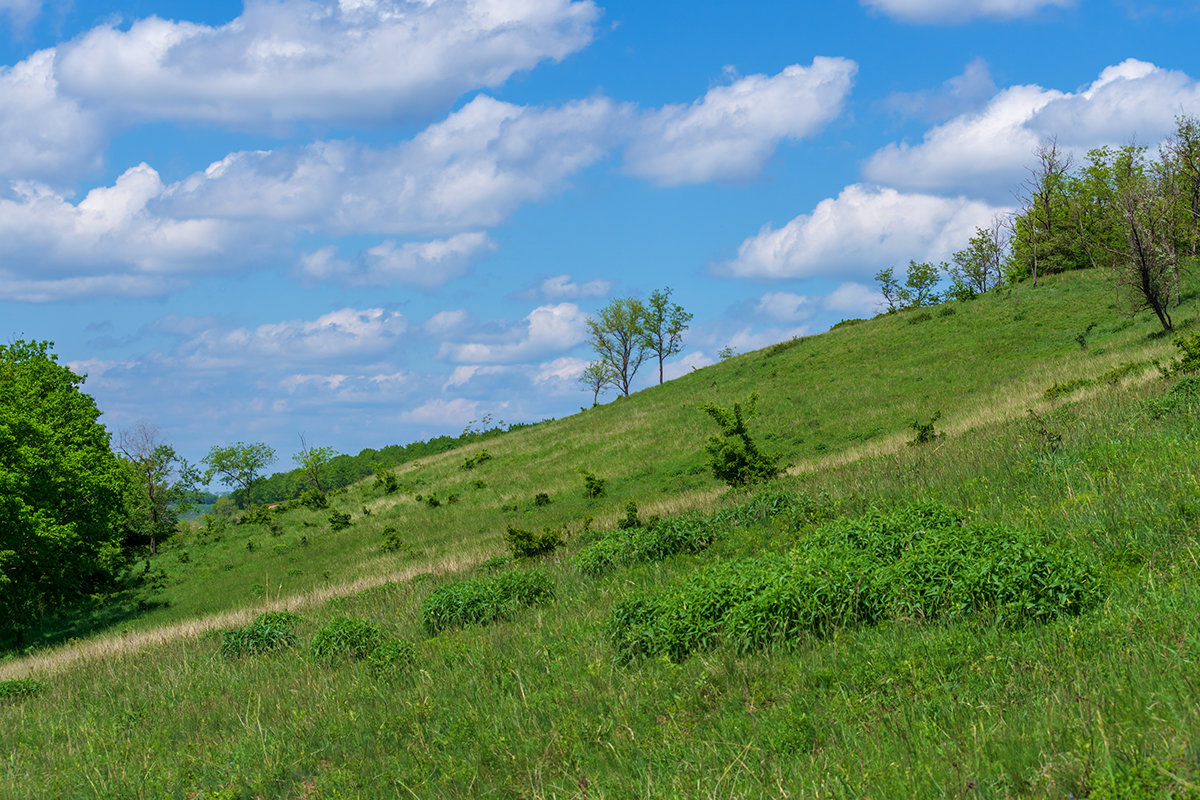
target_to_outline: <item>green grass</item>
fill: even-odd
[[[128,613],[58,625],[77,632],[104,621],[92,638],[0,663],[0,680],[33,678],[41,689],[0,701],[0,797],[288,798],[981,797],[1200,798],[1200,423],[1192,385],[1160,378],[1149,362],[1175,355],[1152,321],[1117,317],[1102,276],[1077,273],[981,298],[911,325],[902,313],[738,357],[603,407],[487,440],[490,459],[461,470],[477,445],[398,470],[401,491],[387,496],[365,483],[331,497],[332,508],[353,518],[349,529],[329,531],[327,511],[285,510],[275,526],[231,526],[218,535],[178,535],[149,565],[159,587],[129,596]],[[954,614],[894,603],[871,620],[836,620],[815,630],[793,627],[740,646],[727,625],[679,660],[657,650],[627,662],[611,641],[613,615],[637,598],[663,599],[748,563],[789,563],[806,552],[808,575],[838,577],[833,540],[867,548],[897,586],[947,588],[940,576],[998,552],[1066,553],[1073,571],[1095,577],[1096,602],[1015,617],[994,599]],[[730,493],[706,471],[703,443],[714,427],[697,408],[704,402],[730,403],[756,389],[763,398],[750,430],[794,468],[772,486]],[[430,632],[422,613],[427,604],[519,574],[542,574],[554,597]],[[303,612],[286,620],[296,645],[233,660],[221,655],[223,636],[273,606]],[[326,659],[312,652],[318,633],[347,618],[393,648],[376,659]],[[501,560],[507,528],[564,530],[566,545],[513,568]],[[902,535],[877,522],[916,507],[948,510]],[[939,439],[910,448],[911,424],[939,412]],[[630,500],[659,525],[616,530]],[[579,466],[608,481],[602,498],[585,498]],[[382,532],[390,526],[407,546],[387,553]],[[174,625],[156,644],[124,645]],[[1075,381],[1078,387],[1046,399],[1046,388]],[[1094,321],[1084,350],[1076,336]],[[764,599],[768,619],[786,619]],[[442,498],[434,509],[415,496]]]

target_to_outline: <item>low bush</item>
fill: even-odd
[[[314,658],[326,661],[343,658],[358,660],[365,659],[377,648],[385,642],[385,636],[379,628],[368,621],[352,617],[337,617],[324,624],[314,633],[310,645],[310,652]]]
[[[542,492],[536,494],[533,499],[533,505],[536,507],[542,507],[550,505],[551,501],[548,493]]]
[[[606,479],[600,478],[580,466],[578,470],[584,481],[584,489],[583,493],[585,498],[594,499],[603,496],[605,493]]]
[[[1200,372],[1200,332],[1194,332],[1185,337],[1181,336],[1172,339],[1173,345],[1181,351],[1182,355],[1180,359],[1160,369],[1165,378],[1186,374]]]
[[[262,506],[248,508],[239,520],[239,524],[254,524],[269,525],[272,520],[269,509]]]
[[[328,516],[328,521],[330,530],[335,532],[350,527],[351,523],[351,516],[349,513],[332,510]]]
[[[704,403],[699,409],[709,415],[721,429],[720,435],[710,436],[705,446],[711,470],[716,478],[735,488],[773,479],[783,471],[780,465],[781,455],[763,452],[752,439],[746,423],[756,415],[759,396],[755,391],[749,396],[744,404],[736,401],[728,408],[712,403]]]
[[[382,541],[380,546],[382,551],[392,553],[408,551],[412,548],[402,539],[397,529],[393,526],[386,526],[382,532]]]
[[[414,663],[416,651],[414,645],[406,640],[397,638],[385,641],[372,649],[366,657],[366,662],[371,669],[377,672],[397,672],[405,670]]]
[[[1142,363],[1130,361],[1132,362],[1124,362],[1100,375],[1096,380],[1111,385],[1116,385],[1123,379],[1142,370],[1145,365]]]
[[[662,521],[651,528],[636,528],[613,531],[602,535],[599,539],[576,554],[574,564],[579,571],[588,575],[596,576],[608,573],[620,566],[661,561],[672,555],[696,553],[706,549],[714,543],[716,527],[712,519],[693,514],[686,514]]]
[[[625,530],[643,527],[642,522],[638,515],[638,505],[632,500],[627,503],[625,511],[626,511],[625,517],[618,521],[617,525],[618,529]]]
[[[1200,377],[1194,376],[1187,376],[1178,381],[1165,395],[1148,399],[1145,404],[1146,411],[1152,418],[1160,418],[1180,410],[1193,411],[1200,410]]]
[[[994,527],[968,527],[954,511],[934,504],[912,504],[897,509],[876,511],[851,521],[825,527],[790,552],[721,563],[701,571],[675,587],[652,595],[635,596],[618,605],[609,624],[610,639],[622,661],[663,655],[677,662],[692,652],[722,643],[741,651],[794,642],[805,636],[821,636],[841,627],[874,623],[884,618],[922,620],[985,616],[1007,626],[1048,619],[1061,614],[1080,614],[1101,598],[1097,572],[1075,556],[1042,546],[1031,535]]]
[[[474,625],[485,625],[506,618],[519,609],[552,601],[555,595],[553,580],[542,571],[518,571],[514,570],[497,575],[445,584],[436,588],[425,600],[422,606],[422,618],[424,629],[432,636],[448,629]]]
[[[1062,383],[1063,382],[1057,382],[1043,391],[1043,395],[1044,399],[1050,400],[1073,393],[1077,390],[1093,384],[1093,379],[1081,378]]]
[[[316,489],[310,488],[304,490],[301,494],[299,500],[300,504],[312,510],[325,510],[328,506],[328,501],[325,493]]]
[[[504,538],[510,552],[515,559],[522,559],[533,558],[551,552],[561,546],[564,542],[560,532],[549,528],[544,529],[541,534],[515,528],[508,526]]]
[[[381,465],[375,468],[375,475],[374,488],[382,490],[386,494],[391,494],[395,492],[399,489],[399,483],[394,473]]]
[[[942,434],[938,433],[935,429],[935,423],[941,418],[941,412],[939,411],[934,413],[927,422],[923,422],[918,419],[912,422],[909,427],[915,432],[915,437],[907,443],[911,446],[915,446],[932,442],[942,438]]]
[[[473,455],[464,460],[461,465],[461,469],[466,470],[471,470],[492,458],[491,454],[485,449],[481,449]]]
[[[293,630],[296,623],[302,619],[299,615],[290,612],[279,611],[263,613],[248,626],[223,632],[220,653],[227,658],[239,658],[272,652],[294,646],[298,640]]]
[[[17,701],[38,696],[44,693],[46,689],[45,684],[33,679],[26,678],[0,681],[0,702]]]

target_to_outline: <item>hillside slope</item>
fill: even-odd
[[[149,587],[67,630],[111,623],[95,640],[0,663],[0,678],[34,677],[46,690],[0,703],[6,796],[282,797],[1009,796],[1158,796],[1196,781],[1197,696],[1189,675],[1199,657],[1200,581],[1194,576],[1199,463],[1194,398],[1158,378],[1149,361],[1174,355],[1149,320],[1121,318],[1100,275],[1076,273],[970,301],[858,323],[734,358],[637,395],[399,469],[394,493],[365,482],[331,498],[332,511],[351,515],[350,527],[331,531],[330,510],[284,509],[267,522],[178,535],[151,564]],[[916,501],[948,509],[965,536],[989,526],[1028,544],[1068,553],[1104,602],[1036,623],[889,613],[884,622],[847,621],[819,634],[791,634],[769,646],[743,649],[727,631],[673,657],[621,660],[614,619],[636,599],[668,604],[717,568],[736,571],[760,556],[793,560],[815,533]],[[763,397],[752,430],[792,465],[789,477],[755,492],[730,493],[709,475],[702,447],[713,426],[697,406],[743,399],[754,390]],[[497,623],[432,633],[421,607],[442,591],[463,591],[462,577],[522,574],[532,564],[553,588],[554,600],[524,611],[508,608]],[[603,543],[633,502],[642,521],[659,514],[708,532],[692,553],[587,570],[579,555]],[[411,666],[391,671],[310,654],[324,623],[347,614],[414,644]],[[222,656],[222,632],[274,607],[294,611],[295,648],[245,659]],[[477,565],[504,552],[508,528],[563,531],[567,547],[521,565]],[[913,448],[911,425],[937,413],[941,439]],[[585,498],[580,467],[606,480],[604,496]],[[491,457],[463,469],[483,449]]]

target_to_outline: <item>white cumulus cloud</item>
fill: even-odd
[[[478,257],[495,249],[495,244],[484,232],[470,232],[443,239],[424,242],[407,242],[399,244],[390,240],[362,251],[353,261],[340,258],[336,247],[328,246],[303,255],[297,267],[297,273],[306,279],[336,282],[354,286],[385,286],[401,283],[412,284],[429,288],[440,286],[465,274]]]
[[[585,340],[586,316],[573,302],[539,306],[524,318],[522,325],[486,340],[463,343],[445,343],[441,349],[441,356],[459,364],[486,364],[509,363],[528,361],[567,351]]]
[[[816,57],[811,66],[791,65],[775,76],[753,75],[710,90],[705,96],[689,105],[669,105],[644,115],[625,154],[626,170],[662,186],[751,178],[759,172],[774,153],[781,140],[810,137],[839,115],[852,87],[858,64],[845,58]]]
[[[1074,6],[1077,0],[859,0],[863,5],[905,22],[945,24],[964,22],[975,18],[1012,19],[1029,16],[1046,8]]]
[[[778,229],[767,226],[740,245],[736,259],[718,266],[718,272],[738,277],[782,279],[787,278],[870,276],[887,265],[912,259],[939,261],[964,245],[976,227],[985,226],[1001,209],[964,197],[946,198],[924,194],[902,193],[892,188],[878,188],[856,184],[845,188],[838,197],[822,200],[811,213],[800,215]]]
[[[409,120],[450,104],[465,91],[501,85],[516,72],[529,70],[545,59],[559,60],[589,44],[599,11],[590,0],[439,0],[362,0],[356,3],[327,0],[247,0],[242,15],[220,27],[148,17],[123,30],[106,24],[60,47],[58,77],[67,92],[111,111],[144,119],[203,120],[250,127],[296,120]]]

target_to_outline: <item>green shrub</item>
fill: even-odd
[[[304,490],[301,494],[299,500],[300,504],[312,510],[318,511],[323,510],[328,507],[328,501],[325,493],[316,489],[310,488]]]
[[[821,636],[841,627],[873,623],[885,618],[924,620],[985,616],[1007,626],[1045,620],[1061,614],[1078,614],[1096,604],[1101,596],[1096,572],[1077,557],[1042,546],[1033,536],[995,527],[967,527],[959,514],[936,504],[924,503],[877,511],[821,529],[788,553],[723,562],[703,570],[670,589],[629,599],[617,606],[609,623],[609,636],[621,661],[662,655],[676,661],[719,643],[744,651],[775,644],[789,644],[805,636]]]
[[[382,532],[382,542],[380,546],[383,552],[403,552],[411,549],[408,544],[404,542],[396,528],[393,526],[386,526]]]
[[[431,637],[444,630],[472,625],[485,625],[506,618],[519,609],[552,601],[554,597],[554,583],[548,575],[540,571],[509,571],[498,575],[455,582],[437,587],[425,600],[422,606],[422,619],[424,628]]]
[[[1075,379],[1065,383],[1056,383],[1044,390],[1043,397],[1048,400],[1063,396],[1070,394],[1079,389],[1090,385],[1094,382],[1092,379],[1082,378],[1080,379]]]
[[[384,641],[370,651],[366,658],[368,666],[376,672],[397,672],[405,670],[414,663],[416,651],[413,644],[403,639],[392,639]]]
[[[240,524],[254,524],[269,525],[271,518],[269,509],[260,506],[248,508],[243,514],[239,521]]]
[[[399,483],[394,473],[381,465],[377,465],[375,469],[375,480],[373,485],[375,489],[380,489],[386,494],[391,494],[395,492],[399,489]]]
[[[268,653],[294,646],[298,640],[293,630],[295,624],[303,618],[291,612],[278,611],[263,613],[249,625],[241,628],[224,631],[220,653],[227,658],[237,658]]]
[[[1181,358],[1165,367],[1160,367],[1162,374],[1167,377],[1200,372],[1200,332],[1194,332],[1185,337],[1181,336],[1173,338],[1172,344],[1182,352]]]
[[[928,422],[922,422],[918,419],[911,423],[910,427],[915,433],[915,438],[907,443],[911,446],[924,444],[941,439],[943,435],[935,431],[935,423],[941,418],[941,410],[934,413]]]
[[[351,526],[351,514],[344,512],[339,512],[335,510],[331,510],[328,516],[328,522],[331,531],[340,531]]]
[[[911,325],[919,324],[933,319],[932,313],[928,311],[920,311],[907,317],[906,322]]]
[[[1152,418],[1160,418],[1181,409],[1194,412],[1200,409],[1200,376],[1186,376],[1177,382],[1168,393],[1162,396],[1148,399],[1145,404],[1146,411]]]
[[[533,500],[534,506],[539,507],[548,506],[551,502],[548,493],[542,492],[536,494]]]
[[[605,492],[606,479],[600,478],[580,466],[578,470],[584,481],[584,491],[583,493],[585,498],[594,499],[603,496]]]
[[[0,702],[12,701],[13,702],[29,698],[37,697],[45,692],[46,688],[45,684],[33,679],[26,678],[0,681]]]
[[[618,521],[617,525],[618,529],[625,530],[643,527],[642,523],[638,515],[638,505],[632,500],[627,503],[625,511],[626,511],[625,517]]]
[[[481,569],[488,572],[496,572],[512,564],[514,560],[511,556],[495,556],[487,559],[480,564]]]
[[[672,555],[695,553],[707,549],[715,540],[716,526],[711,519],[693,514],[664,519],[651,528],[635,528],[609,532],[578,552],[573,561],[576,569],[587,575],[596,576],[608,573],[620,566],[661,561]]]
[[[750,436],[746,423],[755,416],[759,395],[755,392],[748,397],[744,406],[736,400],[729,409],[712,403],[701,404],[700,409],[709,415],[721,429],[721,434],[710,436],[705,446],[710,467],[715,477],[736,488],[775,478],[782,472],[779,462],[782,455],[763,453]]]
[[[322,625],[314,634],[310,644],[310,652],[314,658],[328,661],[340,658],[359,660],[366,658],[385,641],[384,635],[378,627],[365,620],[352,617],[337,617]]]
[[[481,449],[473,455],[467,458],[461,465],[461,469],[466,470],[471,470],[492,458],[491,454],[485,449]]]
[[[519,559],[533,558],[553,551],[564,543],[560,532],[546,527],[541,534],[519,529],[508,526],[504,538],[510,552],[514,558]]]
[[[1116,385],[1124,378],[1139,371],[1143,368],[1144,364],[1137,362],[1124,362],[1100,375],[1096,380],[1112,385]]]

